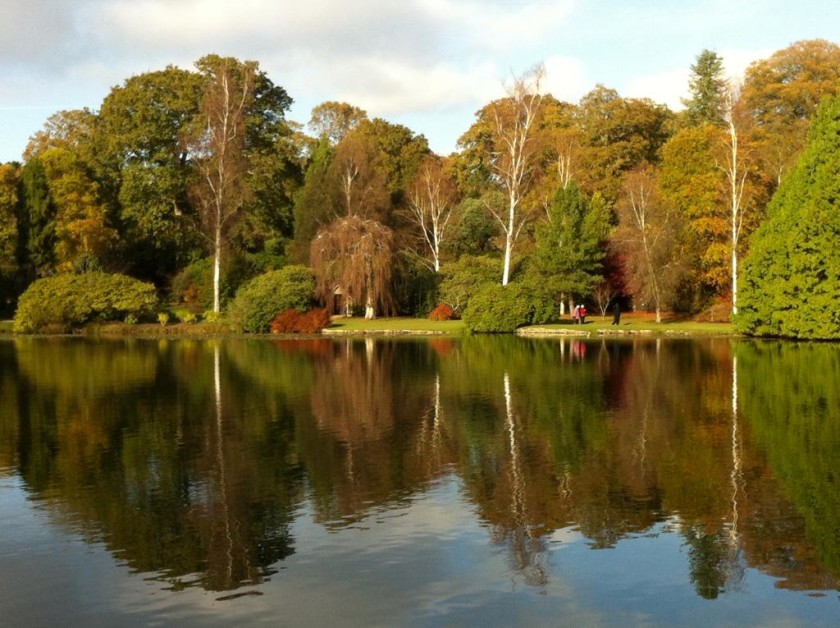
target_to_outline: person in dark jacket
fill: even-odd
[[[612,309],[613,313],[613,320],[612,325],[619,325],[620,323],[621,310],[618,302],[615,302]]]

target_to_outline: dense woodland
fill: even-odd
[[[724,321],[740,311],[741,327],[748,332],[801,337],[840,337],[840,269],[831,254],[840,242],[837,171],[840,165],[839,45],[822,40],[797,42],[750,66],[737,84],[725,79],[721,57],[711,50],[700,51],[692,68],[688,96],[680,113],[647,99],[627,98],[599,84],[577,103],[562,102],[540,90],[541,65],[509,80],[505,97],[480,108],[452,156],[434,155],[423,135],[342,102],[321,103],[305,126],[285,118],[293,99],[254,62],[207,55],[190,70],[171,67],[131,77],[112,89],[97,110],[57,111],[31,138],[20,163],[0,164],[0,306],[12,314],[19,296],[37,279],[99,270],[152,283],[162,301],[184,303],[198,312],[224,312],[239,290],[265,273],[292,265],[312,268],[315,300],[326,306],[381,315],[426,315],[440,303],[465,313],[473,296],[483,303],[524,303],[527,322],[554,321],[579,301],[602,313],[614,304],[657,313],[672,311]]]

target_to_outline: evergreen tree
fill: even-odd
[[[685,107],[685,116],[689,126],[699,126],[705,124],[722,125],[724,122],[726,83],[724,76],[723,61],[721,57],[712,51],[705,49],[698,56],[695,64],[691,66],[691,77],[689,81],[690,98],[681,100]]]
[[[807,147],[793,171],[785,178],[768,207],[768,221],[753,235],[751,252],[745,262],[736,324],[740,331],[750,334],[817,339],[840,339],[840,257],[836,254],[840,245],[840,178],[837,173],[840,160],[840,97],[824,102],[814,120]]]
[[[603,198],[597,194],[589,200],[573,182],[569,187],[557,189],[547,209],[547,219],[536,227],[536,244],[532,262],[531,274],[539,277],[538,285],[542,285],[555,293],[565,295],[575,300],[588,297],[601,279],[602,264],[605,253],[604,243],[607,239],[610,227],[610,210]]]

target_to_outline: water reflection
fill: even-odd
[[[539,589],[551,585],[551,541],[576,532],[594,549],[612,549],[625,538],[669,528],[682,537],[688,577],[698,596],[711,599],[741,589],[747,568],[761,569],[789,589],[830,590],[840,585],[840,496],[836,482],[840,461],[839,347],[831,345],[637,339],[624,341],[534,340],[483,337],[408,341],[353,340],[96,342],[82,339],[26,339],[0,343],[0,473],[18,475],[56,523],[102,543],[133,571],[162,580],[173,590],[193,585],[220,592],[266,581],[296,552],[293,528],[303,510],[311,511],[315,523],[334,533],[363,527],[371,513],[408,504],[444,478],[456,477],[490,543],[504,550],[512,580]]]

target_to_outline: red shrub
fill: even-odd
[[[291,333],[296,333],[302,314],[294,309],[288,309],[276,316],[270,324],[270,330],[272,334]]]
[[[428,319],[434,321],[440,321],[451,320],[457,317],[456,316],[454,311],[448,304],[440,304],[428,315]]]
[[[325,309],[312,309],[305,313],[292,309],[287,310],[277,315],[271,323],[270,326],[271,333],[278,334],[284,334],[297,333],[312,334],[319,333],[323,328],[327,327],[332,323],[329,314]]]
[[[310,310],[301,316],[299,323],[299,332],[310,334],[320,333],[322,329],[330,326],[331,320],[329,313],[326,309],[315,308]]]

